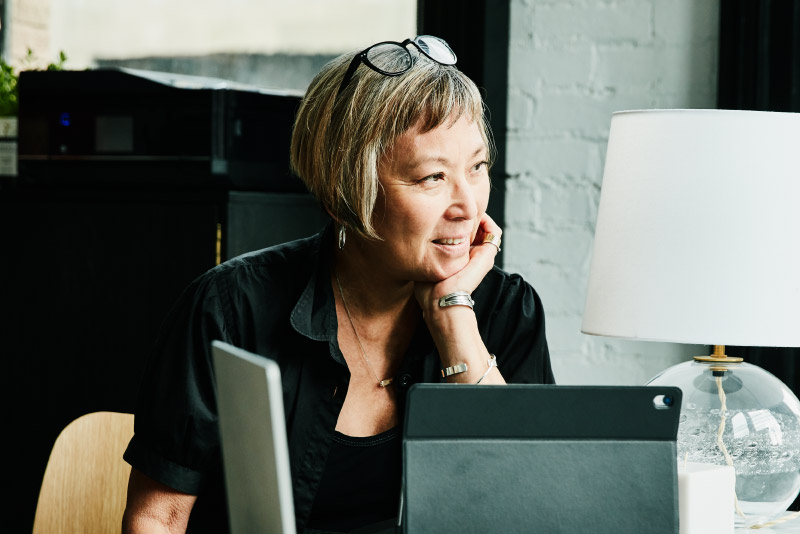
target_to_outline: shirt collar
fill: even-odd
[[[336,315],[335,301],[330,278],[334,252],[334,236],[335,230],[333,222],[329,222],[323,230],[314,237],[313,252],[308,257],[314,266],[311,271],[308,282],[291,313],[290,320],[292,326],[299,334],[316,341],[328,341],[331,357],[341,364],[346,365],[338,345],[338,323]],[[400,371],[405,372],[420,365],[420,360],[438,361],[432,339],[421,316]],[[432,373],[428,370],[426,376]]]
[[[334,298],[330,282],[330,270],[333,258],[333,243],[334,225],[330,221],[321,232],[315,236],[313,245],[314,249],[308,260],[314,264],[307,284],[291,313],[290,320],[293,328],[302,335],[313,340],[335,342],[337,338],[337,324]]]

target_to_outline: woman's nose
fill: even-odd
[[[477,197],[474,185],[470,183],[466,176],[459,176],[451,181],[451,190],[450,205],[448,209],[448,216],[451,218],[458,218],[471,220],[477,217],[478,213]]]

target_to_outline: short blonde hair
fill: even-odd
[[[355,71],[352,78],[337,99],[337,92],[354,53],[341,56],[328,63],[312,81],[300,105],[294,126],[291,145],[291,163],[294,171],[337,222],[369,238],[380,239],[372,225],[372,216],[380,188],[378,169],[381,159],[403,133],[416,126],[425,133],[448,121],[454,122],[463,115],[478,123],[492,163],[494,148],[480,93],[475,84],[454,66],[443,66],[417,53],[413,68],[398,76],[385,76],[362,64]],[[412,54],[417,52],[409,45]],[[398,47],[397,54],[404,54]]]

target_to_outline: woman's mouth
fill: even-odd
[[[463,236],[458,237],[448,237],[436,239],[431,242],[436,246],[436,248],[441,251],[453,256],[460,256],[468,253],[469,251],[470,242],[467,237]]]
[[[465,241],[465,238],[460,237],[458,238],[443,238],[432,241],[437,244],[448,245],[459,245]]]

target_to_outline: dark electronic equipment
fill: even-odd
[[[86,71],[29,71],[21,73],[19,84],[19,165],[20,185],[72,186],[77,185],[185,188],[207,187],[267,191],[305,191],[300,180],[292,176],[289,167],[289,146],[293,121],[301,96],[299,92],[265,90],[217,79],[120,68],[106,68]]]

